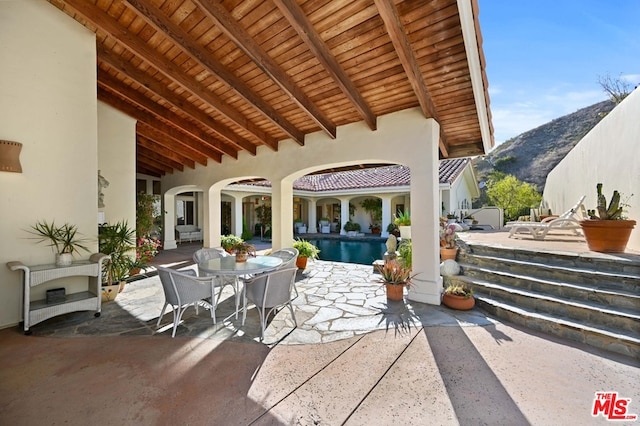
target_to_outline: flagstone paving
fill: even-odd
[[[435,325],[452,325],[461,326],[488,325],[494,322],[478,310],[464,311],[454,311],[442,306],[434,306],[410,301],[394,302],[386,299],[384,286],[379,281],[371,266],[322,261],[314,261],[303,272],[299,271],[296,281],[299,296],[292,301],[298,326],[295,327],[288,309],[282,309],[270,321],[265,333],[264,344],[308,344],[332,342],[377,330],[390,330],[396,333],[403,333],[413,328]],[[66,337],[77,335],[157,335],[165,338],[171,334],[172,312],[166,312],[158,329],[156,323],[164,302],[164,296],[161,284],[157,275],[151,275],[128,284],[124,291],[113,301],[104,304],[101,318],[94,318],[91,312],[69,314],[47,321],[32,328],[34,334]],[[260,327],[257,311],[249,306],[246,323],[242,325],[242,313],[236,320],[232,290],[226,286],[216,312],[217,324],[213,325],[208,311],[201,307],[197,315],[194,308],[188,308],[177,331],[176,335],[214,339],[259,341]],[[192,265],[186,268],[196,268]]]

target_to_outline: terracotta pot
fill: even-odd
[[[248,257],[248,254],[246,253],[237,253],[236,252],[235,257],[236,262],[246,262]]]
[[[620,253],[624,252],[631,233],[636,224],[636,220],[585,220],[580,222],[589,250],[598,252],[613,253]]]
[[[399,301],[403,300],[404,293],[404,289],[405,285],[403,284],[385,284],[386,289],[387,299],[392,300]]]
[[[296,266],[300,269],[305,269],[307,265],[307,261],[308,259],[309,258],[305,257],[298,256],[296,260]]]
[[[119,292],[120,286],[119,282],[118,284],[110,285],[106,285],[102,286],[101,291],[101,298],[102,302],[106,302],[115,300]]]
[[[134,268],[129,271],[130,276],[131,275],[135,275],[140,273],[141,272],[141,268]]]
[[[475,304],[475,299],[472,297],[465,298],[464,296],[460,296],[451,294],[444,293],[442,297],[442,303],[446,306],[453,309],[460,310],[469,310],[473,308]]]
[[[442,261],[450,259],[455,260],[456,258],[457,253],[458,249],[457,247],[451,248],[447,248],[441,247],[440,250],[440,255],[441,261]]]

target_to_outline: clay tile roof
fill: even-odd
[[[466,158],[459,158],[453,159],[440,160],[439,169],[439,184],[450,184],[461,174],[468,163],[469,163],[470,159]]]
[[[294,189],[320,192],[324,191],[354,189],[367,188],[401,186],[408,186],[410,183],[410,172],[406,166],[392,166],[364,169],[356,169],[348,171],[304,176],[298,179],[294,184]]]
[[[346,171],[303,176],[295,181],[293,186],[294,190],[317,192],[371,188],[406,186],[410,186],[410,168],[399,165],[389,166],[365,169],[357,169]],[[439,169],[439,184],[451,184],[462,172],[470,160],[463,157],[463,159],[440,160]],[[249,183],[254,186],[271,187],[269,180]]]

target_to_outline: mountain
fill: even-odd
[[[615,105],[613,101],[603,101],[556,119],[504,142],[488,155],[474,159],[473,163],[476,169],[478,181],[483,181],[489,173],[495,170],[514,175],[520,180],[532,184],[542,193],[548,174],[567,154]]]

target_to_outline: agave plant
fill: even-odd
[[[410,286],[413,277],[411,274],[411,269],[405,266],[398,260],[394,259],[386,262],[382,265],[376,265],[376,268],[380,275],[379,281],[385,284],[402,285]]]

